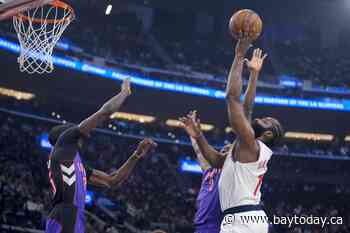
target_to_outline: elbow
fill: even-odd
[[[121,185],[123,181],[123,179],[119,177],[110,176],[110,178],[108,180],[108,184],[109,188],[113,187],[117,187]]]
[[[116,185],[116,182],[113,176],[109,175],[105,180],[105,186],[110,189],[112,187]]]

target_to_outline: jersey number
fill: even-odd
[[[260,175],[258,178],[258,182],[255,189],[254,194],[255,197],[262,184],[263,179],[264,175]]]

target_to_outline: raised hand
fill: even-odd
[[[185,117],[183,117],[179,118],[179,119],[181,123],[181,127],[186,130],[186,131],[190,136],[194,138],[198,138],[202,133],[200,125],[200,121],[201,120],[197,119],[197,113],[196,111],[192,111]]]
[[[252,60],[245,59],[245,62],[247,66],[251,73],[252,72],[259,73],[263,65],[263,63],[266,57],[267,57],[267,53],[263,54],[262,50],[259,48],[258,48],[254,50],[253,55],[251,59]]]
[[[142,158],[152,149],[157,147],[157,143],[155,143],[152,139],[148,138],[146,138],[139,143],[137,148],[135,152],[135,156],[140,159],[141,158]]]
[[[87,118],[79,124],[79,129],[81,133],[85,135],[89,135],[90,131],[105,121],[109,119],[110,115],[118,111],[128,96],[131,94],[130,81],[129,79],[125,79],[123,82],[120,93],[111,98],[106,102],[105,102],[99,110],[92,115]]]

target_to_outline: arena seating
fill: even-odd
[[[89,187],[96,195],[94,204],[86,209],[106,223],[100,227],[96,227],[96,221],[89,220],[89,224],[96,233],[98,228],[103,232],[133,232],[129,229],[149,229],[162,228],[169,232],[192,232],[191,223],[195,209],[195,199],[200,183],[200,176],[179,172],[178,162],[180,158],[188,157],[195,158],[191,148],[173,144],[161,143],[156,151],[139,164],[131,177],[122,186],[108,190],[96,189]],[[22,117],[1,112],[0,117],[0,167],[1,171],[0,182],[0,206],[2,210],[0,218],[0,225],[15,225],[35,229],[43,229],[44,217],[48,209],[48,187],[46,163],[49,151],[41,148],[37,138],[42,132],[46,132],[52,127],[52,123]],[[346,182],[350,176],[346,167],[350,164],[346,161],[301,158],[295,157],[281,157],[277,154],[271,165],[271,171],[263,186],[263,200],[269,214],[281,216],[305,215],[324,216],[342,216],[345,224],[326,226],[326,231],[330,233],[345,233],[350,231],[349,219],[350,215],[346,200],[350,197],[350,190]],[[112,171],[121,165],[134,150],[138,140],[117,136],[95,133],[83,152],[84,157],[89,165],[105,171]],[[314,233],[319,232],[320,226],[302,226],[296,225],[289,229],[290,232],[301,233]],[[287,226],[279,225],[276,230],[280,228],[289,230]],[[4,232],[17,232],[12,229]],[[330,178],[338,175],[336,179]],[[112,217],[107,213],[112,213]]]

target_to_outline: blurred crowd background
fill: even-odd
[[[181,171],[181,160],[193,161],[195,157],[192,149],[184,134],[178,129],[174,129],[164,126],[155,126],[148,130],[143,124],[120,120],[118,131],[96,132],[91,136],[83,152],[83,156],[89,166],[109,172],[115,171],[131,154],[143,136],[156,136],[152,132],[157,132],[158,148],[138,164],[132,176],[119,187],[107,190],[91,187],[87,188],[94,194],[91,203],[87,205],[88,232],[136,232],[136,230],[149,230],[162,229],[168,232],[193,232],[192,221],[195,211],[195,199],[200,185],[201,175]],[[320,225],[294,225],[290,228],[283,225],[275,226],[277,232],[314,233],[318,232],[337,233],[350,232],[350,215],[348,202],[350,195],[348,182],[350,178],[348,145],[337,146],[321,141],[287,141],[283,146],[274,147],[275,155],[270,164],[270,171],[266,177],[263,186],[263,203],[270,216],[306,216],[341,217],[343,222],[338,225],[328,225],[322,229]],[[0,224],[35,229],[43,229],[45,217],[49,207],[49,197],[47,173],[47,160],[50,150],[41,147],[40,138],[43,133],[47,133],[55,123],[37,118],[39,116],[2,111],[0,115],[0,145],[1,149],[0,204],[1,209]],[[217,138],[210,134],[206,134],[210,142],[230,140],[227,138]],[[17,102],[15,106],[17,110],[30,108],[28,103],[23,105]],[[170,132],[182,143],[171,142],[167,136]],[[322,157],[312,158],[314,154]]]

